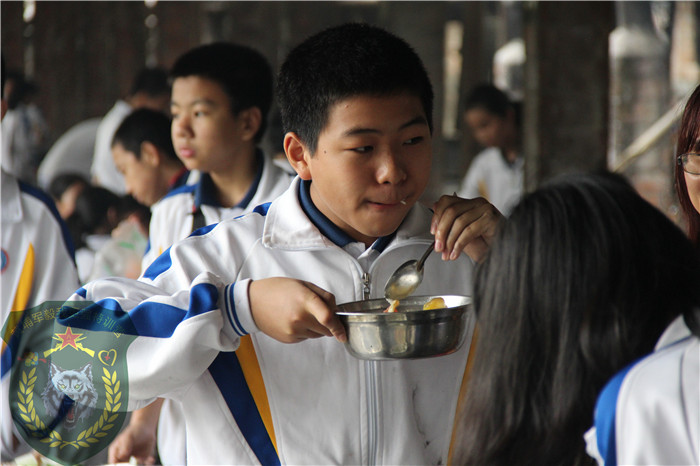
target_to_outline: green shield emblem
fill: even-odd
[[[63,464],[75,464],[86,460],[107,447],[119,432],[125,419],[128,400],[128,376],[126,364],[126,350],[134,337],[128,322],[128,316],[115,317],[115,311],[103,309],[89,302],[48,302],[34,308],[12,314],[3,327],[3,339],[7,345],[3,353],[3,377],[10,377],[9,403],[13,421],[25,441],[42,455]],[[59,312],[66,308],[81,315],[71,327],[62,326],[57,319]]]

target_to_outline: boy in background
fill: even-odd
[[[149,247],[142,261],[142,270],[146,269],[155,258],[177,241],[189,236],[194,230],[249,211],[257,205],[274,199],[289,186],[292,177],[258,147],[267,127],[267,118],[273,96],[273,74],[269,63],[259,52],[244,46],[228,43],[216,43],[198,47],[187,52],[176,61],[170,73],[173,84],[171,104],[171,139],[178,157],[189,170],[196,170],[201,174],[198,182],[181,186],[153,206],[149,232]],[[158,400],[150,406],[134,413],[126,430],[110,447],[110,462],[127,461],[132,454],[142,461],[151,461],[157,426],[157,440],[160,459],[164,464],[182,464],[185,460],[184,422],[179,408],[169,399],[161,409],[162,400]]]
[[[175,152],[170,135],[171,121],[163,112],[143,108],[135,110],[125,118],[115,133],[112,143],[112,156],[116,167],[125,179],[126,192],[142,204],[150,207],[163,197],[171,190],[185,184],[189,174]]]
[[[388,276],[408,258],[417,258],[434,239],[437,253],[428,258],[425,278],[415,294],[471,294],[472,263],[486,252],[501,215],[483,199],[467,200],[445,195],[434,204],[434,213],[417,202],[428,184],[432,153],[432,87],[421,61],[408,44],[386,31],[367,25],[347,24],[314,35],[291,52],[279,74],[279,98],[285,130],[284,151],[299,176],[279,198],[256,207],[251,213],[201,229],[160,256],[138,281],[115,279],[93,282],[71,297],[76,300],[100,301],[101,311],[138,335],[126,354],[129,384],[131,408],[162,395],[182,401],[187,427],[187,461],[199,464],[446,464],[455,412],[469,352],[468,344],[450,355],[430,359],[377,362],[354,359],[339,342],[346,341],[345,329],[335,314],[335,303],[380,297]],[[81,326],[83,311],[62,311],[60,324]]]
[[[260,203],[274,199],[290,185],[291,176],[274,163],[258,146],[264,134],[273,94],[273,75],[269,63],[259,52],[244,46],[228,43],[216,43],[198,47],[187,52],[176,61],[170,73],[172,84],[171,112],[172,116],[171,135],[176,153],[187,169],[202,172],[197,184],[184,186],[172,192],[154,207],[150,228],[150,245],[143,261],[144,270],[151,262],[176,241],[185,238],[196,229],[248,211]]]

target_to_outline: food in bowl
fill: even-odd
[[[438,356],[449,354],[460,348],[464,341],[471,339],[475,320],[471,307],[471,298],[466,296],[452,295],[440,296],[412,296],[402,299],[400,305],[395,312],[385,312],[388,303],[385,298],[339,304],[337,313],[346,330],[348,340],[345,345],[348,352],[357,358],[370,360],[413,359]],[[441,306],[443,301],[445,306],[435,309],[423,309],[432,306]]]
[[[441,309],[447,307],[444,299],[440,297],[435,297],[425,303],[422,308],[424,310]],[[400,301],[387,298],[387,301],[391,304],[382,312],[389,313],[396,312]]]
[[[387,300],[390,304],[389,305],[383,312],[387,313],[396,312],[399,304],[399,300],[395,300],[387,298]]]
[[[447,307],[445,300],[441,297],[436,297],[426,302],[423,306],[423,310],[441,309]]]

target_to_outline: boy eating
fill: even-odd
[[[187,462],[202,464],[438,464],[447,462],[454,417],[469,350],[468,345],[449,355],[431,359],[392,361],[366,361],[353,358],[339,342],[346,341],[346,333],[335,312],[335,303],[382,297],[385,280],[405,259],[418,257],[435,238],[437,253],[427,259],[425,277],[415,294],[470,294],[473,263],[463,252],[478,260],[488,247],[501,214],[483,199],[469,200],[443,195],[432,212],[417,202],[428,182],[431,159],[432,89],[421,60],[404,40],[371,25],[345,24],[314,35],[291,52],[280,71],[278,95],[285,129],[284,149],[298,176],[287,191],[273,202],[259,205],[252,213],[212,225],[179,242],[154,261],[139,280],[109,279],[86,284],[72,299],[95,301],[110,317],[138,335],[127,351],[130,410],[160,395],[182,401],[187,427]],[[86,310],[62,310],[60,324],[80,326]]]

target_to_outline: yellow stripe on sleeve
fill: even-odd
[[[19,324],[23,313],[13,311],[22,311],[26,309],[33,289],[33,280],[35,264],[34,257],[35,255],[33,245],[30,243],[28,247],[14,299],[10,311],[12,311],[8,317],[8,321],[6,327],[6,334],[3,335],[2,350],[4,352],[6,345],[6,341],[8,341],[14,330],[15,326]]]
[[[32,291],[34,271],[34,249],[32,244],[30,242],[27,252],[20,277],[11,311],[20,311],[26,309]]]
[[[277,452],[277,447],[271,413],[262,375],[252,340],[249,334],[241,338],[240,344],[236,352],[239,362],[248,386],[255,402],[264,425],[275,449]]]

